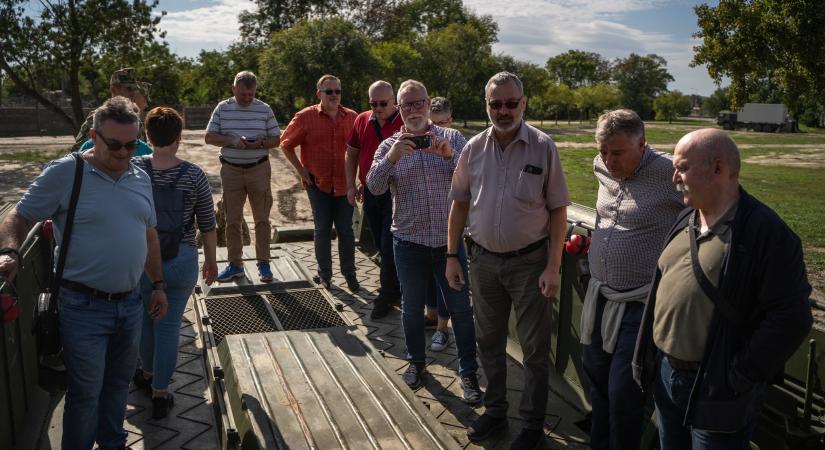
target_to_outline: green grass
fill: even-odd
[[[45,163],[61,157],[67,153],[64,150],[52,152],[25,150],[27,151],[0,154],[0,161],[28,162],[41,163]]]

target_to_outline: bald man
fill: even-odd
[[[740,159],[737,146],[727,134],[717,129],[701,129],[688,134],[678,142],[673,156],[674,182],[688,208],[681,213],[665,242],[643,317],[633,361],[634,377],[643,389],[653,386],[661,449],[746,449],[760,412],[768,382],[782,372],[784,364],[803,341],[813,323],[808,300],[811,288],[807,280],[800,239],[771,209],[747,193],[739,184]]]

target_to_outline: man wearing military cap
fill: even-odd
[[[121,96],[128,98],[136,104],[141,112],[141,117],[148,105],[150,84],[137,80],[135,68],[129,67],[116,70],[112,75],[110,81],[110,92],[112,97]],[[89,131],[93,122],[93,113],[90,113],[81,127],[76,137],[76,141],[70,150],[73,152],[90,148],[91,146],[87,145],[89,140]],[[146,138],[142,120],[141,119],[138,136],[138,139],[145,142]],[[136,151],[135,156],[140,156]]]

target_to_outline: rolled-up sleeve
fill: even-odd
[[[471,198],[469,178],[469,158],[470,152],[467,144],[461,152],[452,178],[450,194],[450,199],[461,202],[468,202]]]
[[[565,206],[569,206],[571,202],[566,180],[560,160],[557,148],[553,142],[548,142],[548,175],[545,184],[545,200],[547,209],[551,211],[557,208]]]

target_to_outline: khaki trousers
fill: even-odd
[[[222,164],[220,175],[223,189],[223,203],[226,215],[226,224],[225,235],[229,262],[237,266],[242,266],[243,231],[242,227],[244,206],[248,196],[254,221],[255,247],[256,259],[261,262],[270,261],[269,251],[271,235],[271,229],[269,217],[273,201],[271,186],[271,166],[268,160],[250,168],[242,168],[226,164]]]

